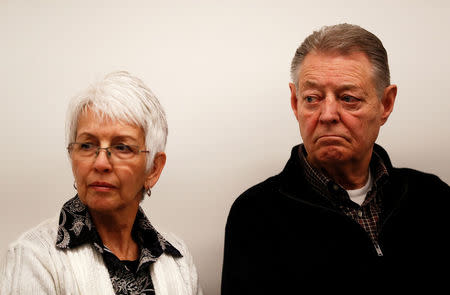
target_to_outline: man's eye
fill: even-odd
[[[316,101],[316,98],[311,96],[306,96],[305,99],[306,102],[311,103]]]
[[[117,145],[113,146],[113,149],[118,152],[123,153],[131,153],[133,152],[133,148],[131,146],[122,144]]]
[[[343,101],[347,103],[354,103],[359,101],[360,100],[356,98],[348,95],[344,96],[340,99]]]

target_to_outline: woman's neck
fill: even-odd
[[[139,256],[139,248],[137,244],[133,239],[131,234],[138,207],[132,210],[126,210],[129,212],[94,212],[90,211],[93,221],[103,243],[107,248],[121,260],[136,260]]]

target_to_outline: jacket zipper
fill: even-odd
[[[383,256],[383,252],[382,252],[381,248],[377,242],[374,246],[378,256],[380,257]]]
[[[297,201],[300,202],[311,205],[312,206],[323,208],[323,209],[331,211],[340,215],[353,221],[351,218],[341,212],[337,210],[332,208],[328,208],[323,206],[311,203],[306,201],[300,200],[283,191],[279,189],[278,191],[283,195],[289,198]],[[378,257],[380,257],[384,256],[383,252],[381,248],[378,243],[379,242],[374,243],[371,239],[369,239],[374,246],[374,248]],[[333,206],[335,205],[331,203]],[[380,231],[381,233],[381,228]]]

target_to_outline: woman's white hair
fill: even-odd
[[[147,172],[153,167],[153,161],[156,154],[165,150],[168,132],[168,128],[165,113],[157,98],[147,86],[138,78],[131,75],[125,71],[119,71],[108,74],[101,80],[93,84],[70,101],[66,118],[66,144],[74,142],[76,138],[79,116],[88,109],[92,111],[102,119],[109,119],[113,121],[119,121],[138,126],[142,128],[144,132],[146,149],[150,151],[147,158]]]

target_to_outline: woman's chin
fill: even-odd
[[[123,206],[122,202],[120,202],[120,198],[119,198],[113,194],[103,193],[94,193],[96,194],[91,194],[87,196],[83,202],[90,210],[90,211],[105,212],[110,212],[118,209]]]

